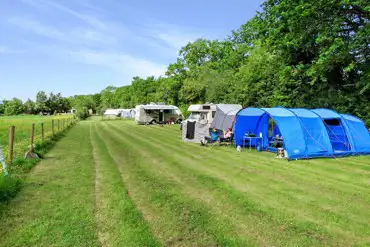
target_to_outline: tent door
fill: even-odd
[[[186,138],[189,139],[194,139],[195,133],[195,122],[190,122],[189,120],[187,123]]]
[[[324,123],[329,136],[330,141],[332,145],[334,152],[347,152],[351,150],[350,144],[345,131],[342,125],[342,123],[340,119],[324,119]]]
[[[163,110],[160,110],[159,115],[159,122],[164,122],[164,114]]]

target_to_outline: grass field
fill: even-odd
[[[45,137],[51,136],[52,132],[52,120],[55,119],[55,132],[57,129],[58,118],[60,121],[60,127],[62,129],[63,119],[71,118],[73,115],[48,116],[23,115],[19,116],[0,116],[0,145],[3,147],[5,155],[6,153],[9,137],[9,126],[15,126],[15,156],[23,155],[29,144],[31,129],[32,124],[35,124],[35,142],[41,141],[41,123],[44,123],[44,133]],[[65,125],[67,124],[65,121]]]
[[[32,171],[22,192],[7,205],[0,205],[0,246],[370,246],[370,183],[370,157],[360,157],[289,162],[275,159],[273,154],[243,151],[239,154],[233,147],[203,147],[181,141],[179,126],[138,126],[129,121],[102,121],[94,120],[81,122],[70,130],[66,137],[62,139]]]

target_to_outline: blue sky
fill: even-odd
[[[260,7],[262,0],[231,0],[227,1],[213,0],[191,0],[183,1],[161,0],[15,0],[0,0],[0,99],[17,97],[23,100],[29,98],[34,99],[37,91],[60,92],[65,96],[96,93],[110,85],[119,86],[130,84],[133,76],[163,75],[169,63],[174,62],[181,47],[187,43],[198,38],[223,39],[253,16]]]

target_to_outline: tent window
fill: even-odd
[[[268,125],[268,136],[271,137],[273,136],[273,132],[275,124],[272,118],[269,118]]]
[[[337,126],[341,125],[340,122],[340,120],[338,119],[325,119],[324,121],[326,125],[333,126]]]

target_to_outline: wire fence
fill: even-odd
[[[3,126],[8,123],[5,120],[0,127],[1,130],[0,135],[0,144],[2,148],[3,154],[5,159],[8,164],[11,164],[14,159],[19,157],[23,157],[28,150],[33,149],[33,146],[50,140],[54,137],[58,135],[65,130],[75,123],[77,119],[73,116],[62,116],[52,119],[51,118],[45,119],[37,119],[37,118],[17,123],[17,120],[9,126],[9,121],[7,126]]]

